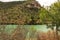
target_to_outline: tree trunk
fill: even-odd
[[[58,29],[59,25],[57,23],[56,26],[56,36],[57,40],[59,40]]]

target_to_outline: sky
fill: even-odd
[[[45,5],[43,6],[49,6],[53,3],[57,1],[58,0],[35,0],[38,1],[41,5],[41,6]],[[19,1],[19,0],[0,0],[0,1],[5,2],[15,1]],[[24,1],[25,0],[21,0],[20,1]]]
[[[43,6],[50,6],[51,4],[56,2],[58,0],[37,0],[41,5],[41,6],[45,5]]]

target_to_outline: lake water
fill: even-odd
[[[25,26],[21,25],[24,27],[28,28],[29,29],[33,27],[34,28],[39,31],[47,32],[48,30],[46,25],[23,25]],[[6,32],[10,34],[13,30],[17,28],[18,25],[6,25],[5,32]]]

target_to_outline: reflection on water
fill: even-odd
[[[17,29],[17,25],[6,25],[5,31],[10,34],[16,27]]]
[[[47,32],[48,30],[46,25],[25,25],[22,27],[24,27],[28,28],[33,27],[37,30],[40,31]],[[5,31],[8,33],[10,33],[15,29],[16,29],[18,25],[6,25]]]
[[[0,39],[3,40],[58,40],[56,34],[57,33],[53,30],[49,29],[48,30],[46,25],[45,25],[0,25],[0,36],[1,38]],[[60,36],[59,34],[58,39]],[[1,29],[2,29],[2,30],[1,31]]]

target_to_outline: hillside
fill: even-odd
[[[36,21],[37,20],[39,16],[37,15],[39,15],[38,12],[38,11],[40,8],[41,7],[37,1],[27,1],[29,2],[25,1],[15,1],[13,2],[0,2],[0,24],[32,24],[30,23],[32,20]],[[34,22],[33,21],[33,23],[34,23]]]

